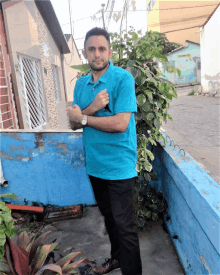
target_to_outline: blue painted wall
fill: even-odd
[[[161,72],[165,76],[164,78],[170,81],[175,84],[185,84],[198,82],[200,81],[197,77],[197,67],[196,63],[199,58],[200,60],[200,46],[196,44],[192,43],[188,43],[188,46],[167,55],[168,60],[171,64],[172,65],[177,68],[181,70],[181,76],[179,77],[177,73],[169,73],[162,68]]]
[[[154,150],[155,158],[153,165],[154,172],[158,174],[158,180],[150,183],[158,190],[163,191],[169,206],[166,217],[170,219],[166,223],[171,236],[177,235],[179,239],[172,239],[187,274],[197,275],[202,274],[220,274],[220,187],[190,156],[181,154],[177,151],[178,147],[168,146],[164,147],[159,144]],[[84,152],[81,133],[55,133],[51,132],[27,133],[6,132],[1,134],[1,155],[4,177],[9,183],[8,188],[0,187],[1,194],[12,192],[18,196],[18,201],[11,200],[12,203],[31,205],[35,202],[45,206],[49,204],[55,207],[81,204],[92,205],[96,204],[88,177],[86,173]]]
[[[178,147],[174,147],[167,144],[165,148],[160,145],[154,148],[155,159],[153,163],[153,168],[158,176],[158,181],[152,181],[150,184],[158,190],[164,192],[165,197],[168,202],[168,212],[165,218],[167,218],[166,224],[170,233],[171,237],[177,235],[179,239],[173,239],[174,244],[187,274],[220,274],[220,185],[216,182],[187,154],[184,156],[183,151],[179,152]]]
[[[8,188],[0,187],[1,194],[12,192],[18,197],[18,200],[11,200],[12,203],[25,205],[24,204],[32,205],[34,203],[39,203],[45,205],[62,206],[66,206],[82,204],[86,204],[91,205],[96,203],[93,194],[89,179],[86,173],[84,152],[82,140],[82,133],[1,133],[1,155],[4,177],[9,183]]]

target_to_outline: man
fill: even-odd
[[[134,114],[137,110],[134,80],[131,74],[121,68],[113,66],[110,60],[113,51],[110,47],[110,40],[109,35],[105,30],[98,28],[94,28],[87,33],[85,38],[83,55],[87,59],[92,71],[90,75],[81,77],[77,80],[74,92],[74,99],[73,106],[69,108],[68,112],[72,129],[75,130],[83,127],[84,144],[86,157],[86,166],[97,204],[104,218],[106,227],[111,244],[111,258],[106,260],[101,266],[93,270],[95,274],[107,274],[121,267],[122,275],[142,275],[142,270],[137,227],[134,221],[133,187],[137,173],[135,169],[137,159],[136,148],[137,150],[136,132]]]

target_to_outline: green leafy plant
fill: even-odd
[[[138,178],[136,182],[134,198],[135,198],[136,220],[139,227],[144,227],[146,220],[157,220],[160,213],[164,213],[167,208],[167,204],[161,192],[157,192],[154,188],[150,187],[149,182],[156,179],[156,175],[153,172],[151,163],[154,159],[154,156],[150,149],[155,146],[158,141],[162,139],[166,142],[164,137],[159,130],[162,122],[172,118],[167,112],[169,104],[173,97],[177,98],[177,93],[172,83],[162,78],[163,76],[158,68],[158,62],[162,63],[164,68],[171,72],[175,72],[180,75],[180,71],[174,67],[168,65],[168,61],[166,56],[162,54],[164,46],[160,44],[159,33],[149,32],[144,36],[140,38],[133,28],[127,33],[120,37],[117,33],[111,34],[112,43],[112,47],[114,51],[113,58],[114,65],[124,68],[132,74],[135,80],[135,87],[138,109],[138,111],[135,116],[136,121],[137,139],[137,151],[138,159],[136,169],[138,173]]]
[[[53,264],[45,264],[49,254],[56,249],[59,243],[44,244],[45,238],[52,231],[49,231],[42,234],[37,238],[39,232],[31,239],[27,232],[23,232],[19,235],[16,246],[9,238],[6,239],[5,248],[6,252],[5,257],[0,260],[0,273],[4,274],[15,275],[13,274],[24,275],[56,274],[63,275],[77,273],[74,269],[78,266],[83,262],[91,264],[89,260],[85,258],[74,262],[75,257],[83,252],[74,252],[69,254]]]
[[[193,88],[192,91],[187,94],[190,95],[190,96],[195,94],[196,92]]]
[[[14,222],[11,214],[11,210],[6,206],[5,207],[5,202],[1,201],[0,202],[0,260],[5,253],[4,245],[6,241],[6,236],[9,236],[7,237],[12,238],[14,235]],[[17,196],[12,193],[7,193],[9,194],[0,195],[0,197],[10,198],[15,199],[17,199]]]

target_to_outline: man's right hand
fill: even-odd
[[[94,110],[98,111],[104,108],[109,102],[109,96],[107,92],[107,89],[103,89],[105,90],[100,91],[96,96],[93,102],[92,101],[92,106]]]

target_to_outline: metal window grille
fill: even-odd
[[[42,79],[40,67],[40,61],[35,59],[18,55],[18,65],[23,95],[27,122],[29,129],[38,129],[42,128],[42,125],[46,123],[46,112],[44,96],[43,91]]]
[[[59,102],[60,100],[60,93],[58,75],[58,70],[57,66],[52,64],[52,69],[53,79],[55,94],[55,98],[56,102]]]
[[[7,129],[14,128],[14,124],[11,106],[10,101],[9,91],[7,79],[6,71],[3,53],[3,49],[1,43],[0,45],[0,128],[3,129]]]

